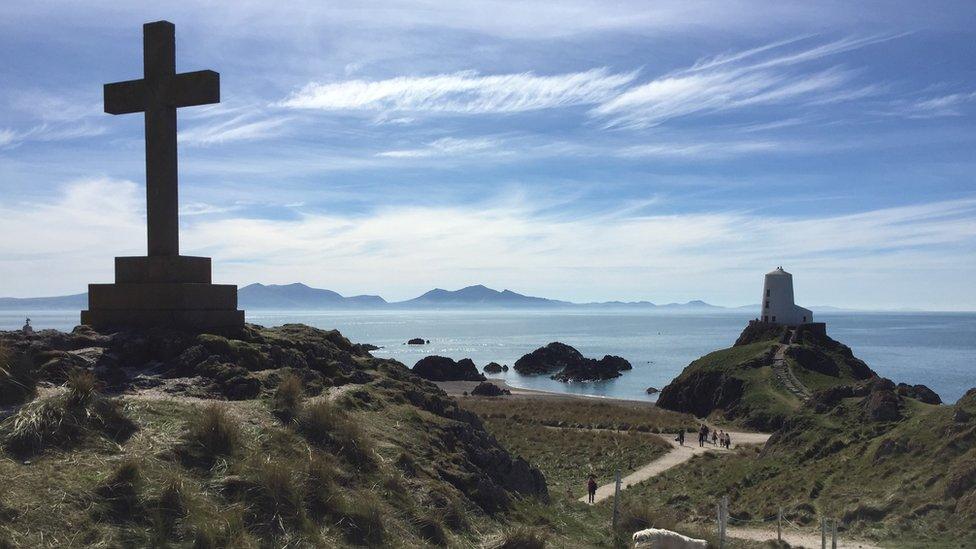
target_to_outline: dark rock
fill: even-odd
[[[632,369],[631,363],[620,357],[608,355],[598,361],[592,359],[584,358],[579,362],[567,365],[562,371],[552,376],[552,379],[566,382],[571,380],[576,382],[612,379],[620,376],[622,371]]]
[[[502,371],[506,372],[509,371],[509,366],[507,364],[502,366]]]
[[[483,369],[484,372],[494,374],[500,373],[504,370],[502,366],[496,362],[489,362]]]
[[[834,377],[838,377],[840,373],[839,367],[832,357],[820,349],[803,346],[790,346],[786,352],[786,356],[794,359],[803,368],[829,376]]]
[[[473,362],[469,359],[464,359],[456,362],[451,358],[432,355],[423,358],[415,364],[412,371],[421,378],[431,381],[485,381],[485,376],[479,373]]]
[[[742,397],[744,385],[743,381],[720,372],[710,371],[697,371],[691,373],[679,382],[672,382],[661,390],[657,402],[658,407],[693,414],[699,417],[707,417],[714,409],[722,409],[728,411],[736,405]]]
[[[632,368],[629,362],[619,356],[607,355],[600,360],[588,359],[572,347],[558,342],[553,342],[522,357],[515,363],[514,367],[517,372],[527,375],[554,373],[552,378],[561,381],[586,381],[612,379],[620,376],[621,372]]]
[[[871,421],[878,422],[884,422],[897,421],[902,418],[901,407],[902,404],[901,399],[894,391],[881,389],[873,391],[861,401],[861,405],[867,418]]]
[[[969,421],[973,418],[973,414],[961,408],[957,408],[953,414],[953,421],[957,423],[965,423]]]
[[[938,394],[926,386],[921,384],[915,385],[910,385],[903,383],[898,383],[896,390],[899,395],[921,401],[921,402],[935,405],[942,404],[942,401]]]
[[[429,341],[425,340],[422,338],[413,338],[409,340],[408,339],[407,344],[412,345],[423,345],[427,343],[429,343]]]
[[[660,390],[654,387],[648,387],[646,390],[646,394],[655,394],[660,392]]]
[[[493,383],[487,382],[480,382],[471,392],[472,395],[494,397],[506,395],[512,394],[509,390],[501,388]]]
[[[553,342],[543,347],[535,350],[517,360],[514,365],[514,369],[521,374],[526,375],[548,374],[560,371],[573,364],[578,364],[584,360],[584,356],[571,346],[558,342]]]

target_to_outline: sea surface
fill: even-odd
[[[479,368],[491,361],[511,366],[519,357],[554,340],[574,346],[586,356],[598,358],[608,353],[629,359],[635,369],[614,380],[589,383],[561,383],[542,376],[521,376],[512,370],[497,376],[515,387],[636,400],[655,400],[645,392],[648,387],[662,388],[691,361],[711,351],[731,345],[752,315],[744,311],[723,311],[714,313],[585,311],[247,311],[247,321],[267,326],[299,322],[321,328],[336,328],[353,341],[381,346],[373,355],[393,358],[411,366],[424,356],[433,354],[474,360]],[[839,312],[817,314],[817,320],[827,323],[828,335],[848,345],[879,374],[898,382],[926,384],[951,404],[968,389],[976,386],[976,313],[869,313]],[[31,311],[34,327],[69,330],[77,323],[78,311]],[[0,330],[21,328],[26,312],[0,311]],[[430,340],[431,344],[422,346],[405,345],[406,340],[416,337]]]

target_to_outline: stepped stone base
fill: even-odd
[[[244,325],[244,312],[237,309],[237,286],[211,284],[211,258],[183,256],[152,256],[148,257],[118,257],[115,262],[116,284],[89,284],[89,309],[81,312],[81,323],[100,329],[125,328],[169,327],[195,329],[221,329],[239,327]]]

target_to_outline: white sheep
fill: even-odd
[[[633,533],[633,539],[636,547],[648,549],[706,549],[708,544],[705,540],[691,538],[672,531],[661,529],[651,528]]]

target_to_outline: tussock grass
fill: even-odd
[[[448,541],[447,535],[441,522],[434,514],[434,510],[426,510],[421,513],[415,513],[410,521],[417,530],[420,536],[426,543],[437,546],[443,546],[447,545]]]
[[[493,549],[542,549],[546,546],[547,538],[546,534],[535,528],[523,526],[517,526],[504,534],[499,542],[493,546]]]
[[[20,404],[34,398],[36,394],[36,380],[33,374],[30,359],[27,355],[16,355],[0,342],[0,406],[6,406]]]
[[[302,379],[291,371],[282,375],[281,380],[278,385],[272,399],[272,412],[283,421],[288,422],[292,421],[297,418],[301,410],[304,393]]]
[[[136,424],[125,415],[120,401],[106,398],[97,392],[95,376],[90,371],[76,371],[71,374],[66,384],[67,390],[62,394],[28,404],[3,423],[3,444],[7,451],[19,456],[38,454],[49,448],[69,449],[89,436],[101,435],[117,442],[125,441],[137,428]]]
[[[255,529],[266,535],[275,536],[283,535],[293,530],[302,530],[306,528],[307,517],[305,510],[303,472],[298,464],[290,462],[265,458],[254,458],[247,463],[237,488],[238,492],[237,496],[245,503],[245,520]]]
[[[143,476],[141,464],[137,461],[132,459],[126,459],[119,464],[115,470],[95,491],[100,500],[102,515],[109,520],[114,522],[135,521],[143,518],[142,507],[139,494],[143,483]]]
[[[339,512],[340,517],[339,525],[343,530],[348,541],[355,544],[373,547],[382,545],[385,538],[383,509],[379,502],[373,496],[365,494],[359,497],[344,499]]]
[[[338,408],[327,400],[321,399],[313,404],[305,407],[298,419],[298,429],[300,434],[313,445],[329,449],[351,461],[361,466],[369,466],[373,465],[372,446],[359,424],[353,421],[346,412]]]
[[[241,431],[236,421],[226,412],[225,408],[217,404],[213,404],[205,407],[191,419],[183,436],[183,441],[178,450],[183,458],[193,464],[212,466],[217,459],[233,457],[240,454],[243,449],[243,441]]]
[[[624,506],[621,511],[617,529],[623,536],[628,538],[634,532],[650,528],[666,529],[674,531],[679,523],[676,516],[665,509],[657,509],[639,502],[633,502]]]

